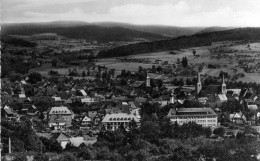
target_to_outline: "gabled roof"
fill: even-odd
[[[59,97],[51,97],[56,101],[61,101],[61,98]]]
[[[51,114],[49,123],[66,123],[66,122],[62,116],[60,115],[52,115]]]
[[[52,107],[49,114],[51,115],[55,114],[53,115],[62,114],[72,114],[72,113],[68,108],[64,106],[59,106],[61,107]]]
[[[248,109],[252,111],[254,111],[258,110],[258,109],[257,105],[247,105]]]
[[[91,118],[90,118],[86,116],[81,120],[84,121],[91,121]]]
[[[134,121],[139,122],[139,119],[134,115],[130,113],[131,114],[121,113],[116,113],[114,114],[106,114],[103,120],[101,121],[104,122],[130,122],[132,120],[136,120]]]
[[[72,145],[76,147],[77,147],[81,146],[79,145],[86,142],[85,141],[83,137],[74,137],[69,139]]]
[[[56,133],[54,134],[53,134],[52,138],[58,141],[58,142],[62,141],[66,140],[64,141],[69,141],[70,139],[70,138],[67,134],[63,133]]]
[[[228,100],[225,94],[218,94],[218,98],[222,101],[227,101]]]

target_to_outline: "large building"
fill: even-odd
[[[49,117],[50,119],[53,115],[60,116],[65,120],[67,125],[71,125],[72,119],[74,119],[74,113],[66,107],[62,106],[58,107],[52,107],[49,113]]]
[[[111,114],[106,114],[103,120],[102,121],[102,125],[104,125],[106,129],[109,129],[109,125],[110,127],[110,129],[115,130],[119,128],[122,124],[127,130],[130,126],[130,122],[133,120],[137,123],[138,123],[140,122],[139,118],[135,115],[131,113],[130,114],[126,113],[115,113]]]
[[[192,122],[196,122],[196,123],[205,127],[210,126],[208,127],[217,126],[218,124],[218,118],[216,113],[210,108],[182,108],[176,109],[178,108],[171,108],[167,116],[169,117],[172,122],[177,122],[177,124],[181,125],[185,123]]]

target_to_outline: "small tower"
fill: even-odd
[[[197,73],[197,83],[195,87],[196,93],[197,94],[199,94],[202,88],[201,82],[200,79],[200,74],[198,70]]]
[[[147,74],[146,83],[146,87],[150,87],[150,79],[148,75],[148,72]]]
[[[225,81],[224,74],[223,72],[222,79],[221,92],[222,94],[226,94],[226,86]]]
[[[175,101],[174,98],[174,94],[172,90],[170,100],[171,105],[172,103],[173,105]]]

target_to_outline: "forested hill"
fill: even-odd
[[[96,25],[88,24],[80,23],[82,24],[71,24],[71,25],[63,23],[27,23],[23,24],[2,24],[2,35],[31,35],[43,33],[56,33],[59,35],[64,36],[68,38],[79,39],[84,39],[88,41],[92,41],[97,40],[98,42],[121,41],[134,41],[137,39],[139,39],[151,41],[171,38],[171,37],[160,35],[162,34],[151,33],[120,27],[114,26],[116,27],[104,27]]]
[[[147,42],[118,47],[108,50],[99,52],[98,57],[98,58],[113,57],[140,54],[151,52],[164,51],[177,49],[194,47],[211,45],[212,42],[222,41],[226,41],[231,40],[231,41],[240,40],[253,41],[260,40],[260,28],[239,28],[237,29],[233,29],[229,30],[212,32],[208,33],[197,34],[190,36],[184,36],[169,40],[163,40],[151,42]]]

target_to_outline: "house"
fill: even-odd
[[[252,129],[256,129],[254,130],[260,134],[260,126],[251,126]]]
[[[190,122],[196,122],[196,123],[205,127],[210,126],[208,127],[213,127],[218,125],[218,121],[217,114],[210,108],[178,108],[180,109],[175,108],[171,108],[167,116],[172,122],[176,122],[180,125]]]
[[[140,122],[139,120],[134,114],[130,113],[129,114],[125,113],[116,113],[112,114],[106,114],[103,120],[102,119],[102,124],[105,128],[106,129],[110,129],[114,130],[118,129],[122,124],[126,129],[127,131],[130,127],[130,124],[132,120],[133,120],[138,123]]]
[[[59,106],[61,107],[52,107],[49,113],[49,117],[52,117],[50,116],[55,115],[62,116],[66,122],[67,125],[71,125],[72,119],[74,119],[74,114],[71,110],[64,106]]]
[[[66,122],[62,116],[60,115],[52,115],[51,114],[50,119],[48,123],[50,128],[52,127],[56,130],[61,129],[65,129],[66,123]]]
[[[239,113],[230,114],[229,117],[230,121],[238,124],[244,124],[242,123],[246,122],[246,118],[241,112]]]
[[[4,116],[9,119],[15,118],[16,114],[16,112],[10,107],[5,105],[1,110],[2,114],[1,112],[1,115]]]
[[[55,133],[54,135],[53,133],[52,139],[53,139],[57,140],[60,145],[61,145],[63,149],[65,149],[67,144],[70,142],[70,138],[67,134],[63,133]]]
[[[94,100],[94,98],[89,97],[87,98],[82,98],[81,101],[82,103],[86,103],[89,104],[97,101]]]
[[[87,126],[91,125],[91,118],[90,118],[86,116],[82,119],[81,124],[83,126]]]
[[[70,137],[70,142],[72,146],[79,147],[83,142],[85,145],[85,141],[83,137],[72,137],[71,139]]]

